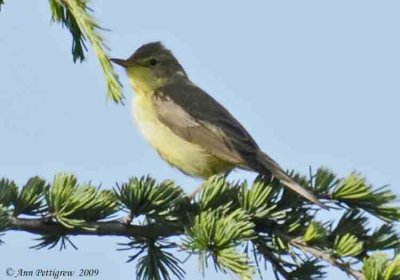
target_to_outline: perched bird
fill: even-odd
[[[235,168],[240,168],[254,171],[267,176],[273,176],[281,181],[287,187],[309,200],[323,207],[325,206],[309,191],[294,181],[274,160],[264,153],[243,126],[233,117],[229,111],[208,94],[190,80],[184,69],[172,53],[159,42],[153,42],[143,45],[138,49],[127,59],[112,58],[111,61],[125,68],[130,82],[136,94],[133,100],[133,110],[136,121],[141,132],[147,140],[163,159],[186,174],[191,176],[207,178],[215,174],[226,173]]]

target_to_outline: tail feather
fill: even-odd
[[[329,208],[321,202],[319,200],[312,192],[306,189],[302,186],[293,180],[274,160],[261,151],[258,157],[258,162],[262,164],[257,164],[257,168],[256,171],[263,173],[271,174],[278,179],[287,187],[305,198],[310,201],[325,209]]]

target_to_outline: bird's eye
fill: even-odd
[[[156,66],[154,65],[158,64],[158,60],[154,58],[153,58],[149,60],[149,64],[152,66]]]

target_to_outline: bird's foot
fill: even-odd
[[[196,188],[189,196],[188,194],[188,197],[190,201],[194,200],[195,196],[200,193],[203,189],[204,188],[204,184],[202,184]]]
[[[121,219],[121,222],[125,225],[130,225],[133,220],[133,216],[132,213],[129,213],[128,215]]]

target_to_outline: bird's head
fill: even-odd
[[[138,49],[127,59],[110,58],[111,61],[125,68],[129,77],[130,82],[137,93],[145,93],[154,92],[154,90],[166,84],[174,77],[178,75],[186,78],[186,74],[183,68],[174,56],[171,51],[166,48],[159,42],[154,42],[143,45]]]

